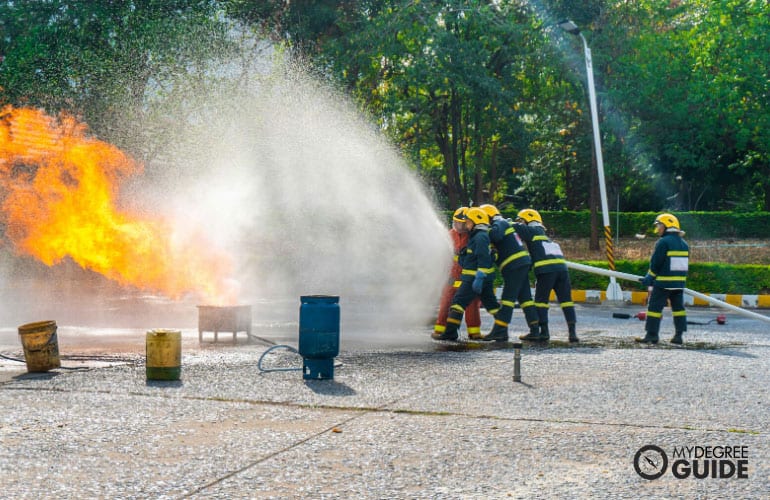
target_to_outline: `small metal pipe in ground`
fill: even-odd
[[[522,343],[513,343],[514,351],[514,371],[513,378],[514,382],[521,382],[521,353]]]

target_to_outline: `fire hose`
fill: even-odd
[[[770,322],[770,317],[747,310],[690,289],[684,288],[684,293],[719,307],[733,311],[747,317],[767,322]],[[637,275],[590,266],[569,261],[565,262],[569,268],[594,274],[617,278],[630,281],[640,282],[643,278]]]
[[[291,352],[299,354],[298,350],[288,345],[284,345],[274,345],[267,349],[260,357],[257,364],[258,369],[263,372],[288,371],[298,371],[304,369],[301,367],[295,367],[273,368],[262,368],[262,362],[265,356],[270,352],[276,349],[281,348],[287,349]]]
[[[0,353],[0,358],[21,363],[26,363],[26,360],[24,359],[13,357]],[[59,366],[58,368],[65,370],[89,370],[89,367],[75,367]],[[87,357],[83,359],[88,359]]]

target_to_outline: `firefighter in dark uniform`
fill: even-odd
[[[435,332],[431,335],[434,340],[457,340],[459,328],[466,308],[476,297],[480,297],[482,303],[486,310],[494,316],[498,311],[500,307],[494,292],[494,263],[491,253],[489,235],[489,219],[486,213],[478,207],[471,207],[467,210],[465,223],[469,233],[468,245],[459,253],[458,261],[462,269],[460,278],[461,282],[453,298],[446,324],[446,328],[443,333]]]
[[[539,330],[520,337],[520,339],[530,341],[548,342],[550,338],[548,322],[550,293],[554,291],[563,313],[568,327],[568,336],[569,342],[579,342],[576,332],[576,315],[574,303],[571,295],[571,284],[565,258],[559,245],[548,238],[545,232],[541,215],[535,209],[524,209],[519,212],[514,226],[517,232],[525,241],[533,261],[533,270],[536,278],[535,295],[534,299],[539,321]]]
[[[531,332],[538,332],[538,316],[532,296],[529,279],[529,272],[532,262],[530,255],[524,243],[509,220],[503,218],[498,209],[490,203],[480,206],[490,218],[491,226],[489,233],[490,240],[496,251],[496,263],[504,281],[502,293],[500,310],[495,317],[494,326],[490,333],[481,339],[485,341],[508,341],[508,328],[517,301],[522,309]]]
[[[672,310],[675,333],[670,342],[674,344],[683,344],[682,334],[687,330],[686,312],[684,306],[684,291],[689,264],[689,246],[683,238],[684,233],[680,228],[679,220],[673,215],[666,212],[657,216],[654,222],[656,231],[660,237],[651,256],[649,269],[646,275],[641,279],[641,283],[646,286],[652,286],[652,291],[649,298],[645,326],[646,334],[644,338],[635,338],[637,342],[648,344],[656,344],[659,339],[659,332],[663,309],[668,301]]]
[[[446,330],[446,322],[451,304],[456,290],[461,284],[460,278],[462,269],[458,261],[459,252],[467,246],[468,234],[465,228],[465,217],[468,207],[460,207],[453,213],[452,228],[448,231],[453,246],[454,256],[449,279],[442,291],[437,318],[433,331],[440,335]],[[480,299],[476,298],[465,309],[465,320],[469,339],[481,339]]]

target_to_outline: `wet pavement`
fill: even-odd
[[[199,344],[194,311],[170,323],[138,325],[142,319],[125,317],[120,326],[57,321],[62,368],[39,374],[26,373],[23,355],[15,324],[0,328],[0,395],[4,404],[0,419],[2,496],[6,498],[474,498],[765,498],[770,488],[770,399],[768,395],[770,331],[766,323],[728,313],[726,325],[715,322],[719,309],[689,308],[690,325],[683,348],[669,344],[665,333],[659,346],[639,346],[632,338],[643,333],[642,321],[612,318],[613,311],[635,315],[639,306],[578,305],[580,345],[568,345],[563,318],[552,308],[552,342],[547,346],[523,344],[520,382],[513,382],[513,349],[510,343],[455,343],[430,341],[431,326],[384,332],[371,331],[342,308],[343,321],[340,351],[332,380],[303,380],[301,356],[275,345],[297,346],[297,323],[291,313],[298,306],[292,302],[254,315],[253,338],[223,334],[216,345],[210,333]],[[175,327],[182,331],[182,375],[179,381],[147,381],[145,370],[145,332],[155,327]],[[664,451],[668,462],[659,479],[643,479],[633,465],[638,451],[649,444]],[[719,471],[697,479],[687,465],[704,475],[704,467],[731,468],[719,461],[747,467],[747,477],[719,477]],[[639,458],[641,472],[654,475],[662,461],[646,455]],[[663,332],[671,329],[670,311],[664,311]],[[728,460],[722,455],[727,447],[742,456]],[[518,310],[512,324],[520,329],[523,321]],[[682,456],[689,450],[712,457]]]

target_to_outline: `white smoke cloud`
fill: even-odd
[[[212,239],[236,255],[242,302],[316,294],[339,295],[342,303],[357,304],[369,311],[364,320],[370,328],[396,328],[400,325],[430,321],[451,261],[451,249],[445,228],[423,187],[394,148],[343,97],[307,77],[300,69],[281,67],[283,78],[255,79],[235,95],[219,95],[218,107],[209,100],[207,108],[218,116],[207,122],[220,124],[221,129],[207,129],[206,137],[194,136],[185,138],[193,145],[177,162],[200,174],[175,201],[188,220],[210,227]]]

